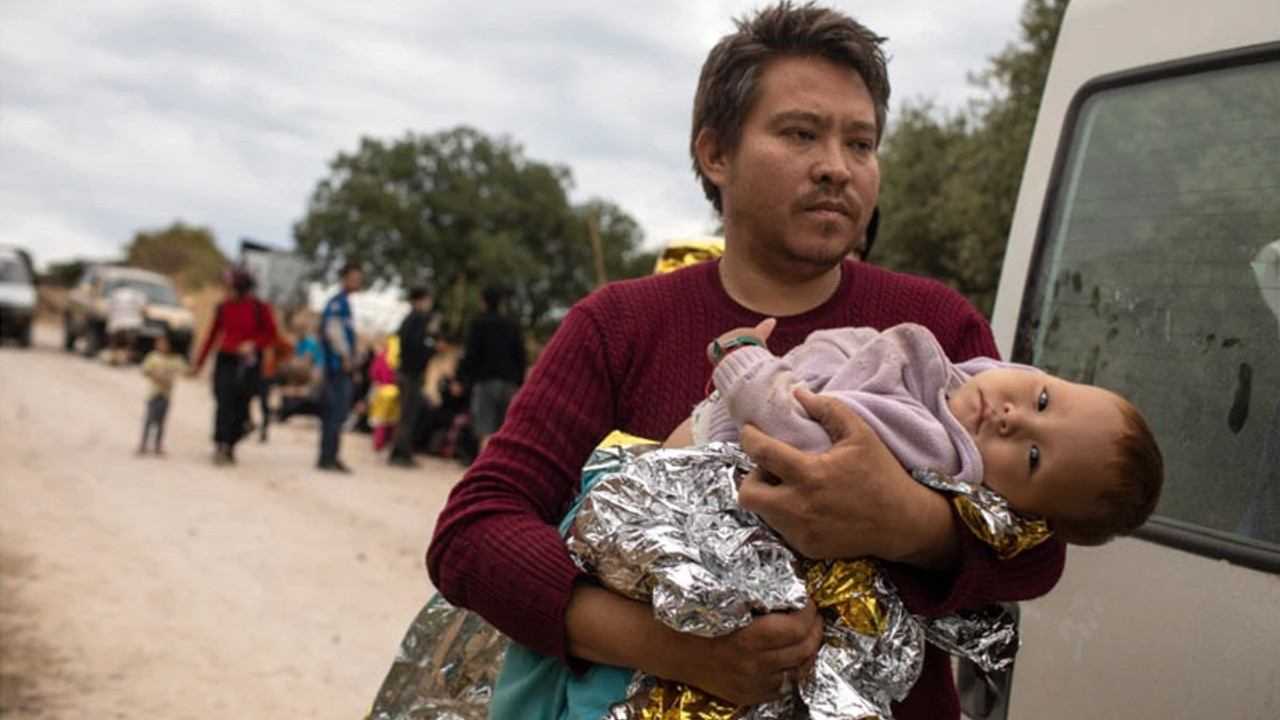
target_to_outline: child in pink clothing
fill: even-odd
[[[398,344],[394,337],[389,337],[375,356],[371,364],[369,374],[371,387],[369,393],[369,423],[372,429],[374,450],[379,452],[388,445],[399,417],[399,403],[395,368],[398,364]]]

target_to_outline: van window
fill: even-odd
[[[1269,552],[1280,552],[1280,62],[1272,61],[1100,87],[1079,104],[1043,228],[1030,292],[1020,320],[1016,357],[1053,373],[1115,390],[1131,400],[1147,419],[1159,439],[1165,461],[1165,484],[1156,522]]]

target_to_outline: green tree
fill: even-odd
[[[137,232],[132,241],[125,249],[125,263],[171,276],[182,287],[195,287],[218,282],[219,276],[229,261],[217,246],[214,235],[208,228],[187,225],[180,221],[175,221],[169,227],[155,230]]]
[[[77,258],[64,261],[50,262],[45,273],[45,277],[48,281],[65,288],[71,288],[83,275],[86,269],[93,263],[89,260],[81,258]]]
[[[390,142],[365,137],[353,153],[340,153],[330,164],[329,175],[316,185],[305,216],[293,226],[297,250],[314,263],[319,274],[330,275],[347,260],[360,262],[370,281],[404,284],[424,283],[434,289],[439,307],[456,332],[475,310],[484,286],[498,283],[511,291],[511,310],[526,327],[538,327],[595,288],[595,277],[588,218],[593,212],[598,218],[607,275],[611,279],[630,276],[638,262],[641,233],[635,221],[613,203],[595,199],[575,208],[568,199],[573,180],[568,168],[527,159],[520,146],[508,138],[491,138],[472,128],[460,127],[429,135],[411,133]]]
[[[1021,15],[1020,42],[1006,46],[972,82],[987,90],[987,96],[959,115],[940,112],[927,102],[909,102],[902,108],[886,136],[881,155],[883,183],[881,206],[884,221],[872,260],[889,268],[936,277],[966,295],[983,313],[990,314],[1025,159],[1062,17],[1069,0],[1027,0]]]

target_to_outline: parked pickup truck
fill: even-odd
[[[127,266],[96,265],[88,268],[70,294],[64,317],[64,346],[69,352],[79,347],[86,355],[94,356],[107,345],[106,325],[108,310],[108,298],[113,291],[122,286],[133,287],[147,297],[143,326],[135,352],[146,353],[154,343],[155,338],[166,331],[170,333],[175,351],[186,356],[191,345],[194,327],[194,314],[181,303],[172,281],[167,277],[154,272]]]

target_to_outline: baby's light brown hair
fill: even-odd
[[[1102,545],[1117,536],[1130,535],[1148,519],[1157,505],[1163,485],[1163,458],[1153,432],[1136,408],[1128,401],[1116,395],[1125,430],[1112,443],[1114,456],[1106,467],[1115,481],[1107,488],[1098,493],[1094,503],[1095,513],[1090,519],[1057,522],[1050,520],[1050,527],[1060,539],[1072,544],[1091,546]]]

